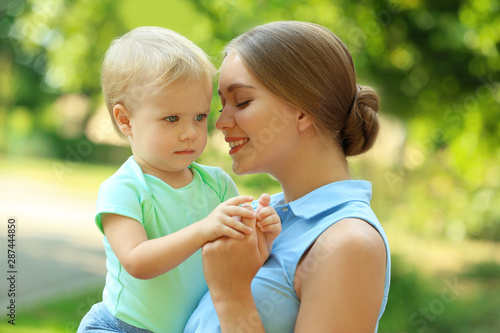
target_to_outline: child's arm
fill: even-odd
[[[176,232],[160,238],[148,240],[145,229],[138,221],[124,216],[113,214],[103,214],[101,218],[104,233],[113,251],[120,262],[129,274],[138,279],[151,279],[169,271],[176,267],[203,246],[206,242],[214,240],[222,236],[226,236],[237,239],[243,239],[245,234],[250,234],[253,230],[232,216],[239,216],[251,218],[255,218],[255,213],[237,205],[253,200],[247,196],[239,196],[230,199],[219,205],[207,217]]]
[[[281,221],[279,216],[273,207],[269,206],[270,202],[270,195],[265,193],[260,196],[259,200],[259,204],[257,208],[257,226],[264,233],[268,250],[271,254],[272,244],[281,231]]]

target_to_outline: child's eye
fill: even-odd
[[[168,122],[174,122],[178,120],[178,116],[170,116],[163,118]]]
[[[195,119],[196,121],[200,121],[207,117],[207,115],[205,114],[200,114],[196,116],[195,115]]]

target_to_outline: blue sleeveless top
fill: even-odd
[[[338,221],[348,218],[356,218],[364,220],[371,224],[380,234],[386,247],[387,259],[385,279],[384,297],[380,310],[378,320],[380,320],[386,306],[389,289],[391,264],[388,240],[383,229],[370,206],[371,194],[371,182],[357,180],[346,180],[325,185],[292,202],[285,204],[283,192],[272,196],[271,203],[278,213],[282,222],[282,231],[273,244],[271,255],[258,272],[251,285],[252,292],[258,311],[266,332],[274,333],[287,332],[294,332],[295,325],[300,305],[300,301],[294,289],[295,272],[299,261],[305,252],[320,235],[329,227]],[[220,323],[209,293],[207,291],[185,327],[184,333],[210,333],[220,332]],[[243,331],[249,331],[244,327],[250,319],[241,321]],[[375,333],[378,329],[378,322]]]

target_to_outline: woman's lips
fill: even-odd
[[[229,143],[230,149],[229,154],[234,154],[236,153],[243,148],[243,147],[249,140],[249,138],[235,137],[230,137],[225,139],[225,141]]]

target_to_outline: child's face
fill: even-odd
[[[169,86],[166,93],[159,95],[147,96],[130,114],[130,124],[131,132],[129,139],[134,157],[145,173],[151,174],[163,180],[183,174],[189,165],[199,157],[205,147],[207,139],[207,118],[210,111],[210,106],[212,95],[211,83],[196,82],[192,81],[176,84]]]

